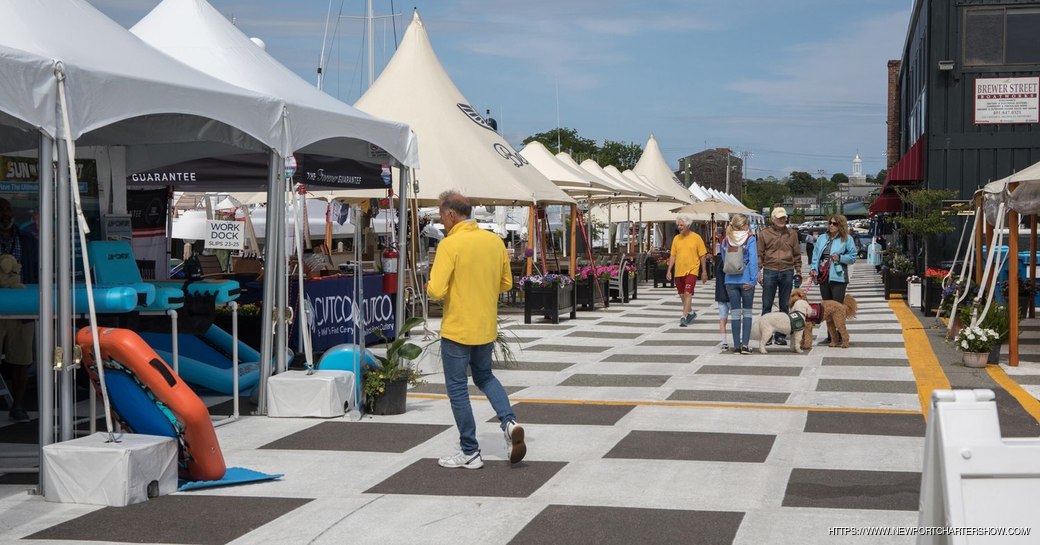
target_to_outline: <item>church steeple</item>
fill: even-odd
[[[866,186],[866,177],[863,173],[863,169],[862,160],[857,151],[852,163],[852,174],[849,176],[850,184],[856,186]]]

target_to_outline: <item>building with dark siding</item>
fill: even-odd
[[[729,152],[724,148],[706,150],[679,159],[679,170],[675,171],[675,175],[687,188],[693,183],[725,193],[729,193],[740,199],[743,194],[743,160],[737,152]],[[726,186],[727,154],[730,174],[729,179],[729,189]]]

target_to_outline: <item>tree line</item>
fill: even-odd
[[[642,147],[635,143],[627,143],[605,139],[602,144],[598,144],[596,140],[580,136],[575,128],[559,128],[535,134],[524,139],[524,145],[537,140],[553,153],[567,152],[579,163],[587,159],[591,159],[601,166],[607,166],[612,165],[622,171],[633,168],[641,156],[643,151]]]
[[[782,203],[790,197],[823,197],[824,201],[829,194],[838,192],[840,184],[845,184],[849,182],[848,176],[843,173],[835,173],[830,178],[814,176],[807,172],[801,171],[792,171],[789,175],[780,180],[773,177],[748,180],[745,185],[742,201],[748,207],[756,210],[773,207],[776,203]],[[881,185],[887,177],[887,170],[883,169],[875,175],[867,175],[867,184]]]

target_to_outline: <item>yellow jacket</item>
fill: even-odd
[[[443,337],[464,345],[482,345],[494,341],[497,335],[497,314],[498,294],[512,288],[512,276],[506,248],[499,237],[480,228],[474,220],[457,223],[439,244],[427,287],[427,293],[432,300],[444,300],[444,307],[441,333]]]

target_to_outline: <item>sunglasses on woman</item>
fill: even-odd
[[[834,221],[830,221],[829,224],[830,225],[839,226],[840,224],[838,222]]]

